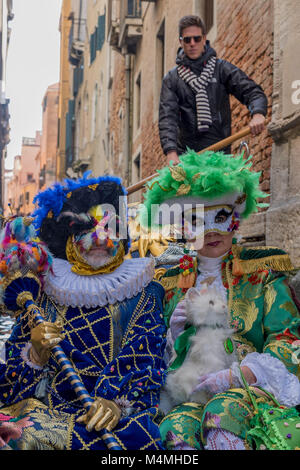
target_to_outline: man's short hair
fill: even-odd
[[[204,23],[200,17],[195,15],[188,15],[183,17],[182,17],[179,22],[179,37],[182,37],[182,33],[185,28],[192,26],[196,26],[200,28],[201,28],[203,35],[206,35],[206,28]]]

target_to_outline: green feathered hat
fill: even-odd
[[[225,204],[233,206],[239,213],[242,218],[246,218],[251,214],[258,211],[258,207],[268,207],[268,204],[257,202],[258,198],[264,198],[269,196],[259,189],[260,172],[250,171],[252,156],[245,160],[242,155],[233,156],[218,152],[207,151],[200,155],[194,151],[190,150],[179,158],[180,162],[177,166],[167,166],[157,171],[158,176],[146,184],[148,188],[143,203],[140,208],[140,224],[145,227],[153,227],[157,224],[156,218],[160,205],[164,203],[170,204],[175,202],[180,203],[192,202],[206,206]]]

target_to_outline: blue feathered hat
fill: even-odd
[[[91,207],[102,204],[110,204],[115,208],[116,214],[120,215],[120,208],[127,215],[127,207],[125,207],[127,191],[123,186],[120,178],[112,176],[90,177],[91,171],[84,173],[83,177],[76,180],[66,179],[61,183],[57,182],[50,187],[36,195],[33,202],[36,204],[36,208],[32,214],[34,218],[34,225],[38,235],[48,246],[53,255],[60,258],[66,259],[65,249],[68,237],[73,234],[76,234],[93,227],[93,220],[89,217],[84,217]],[[129,237],[127,231],[127,239],[123,241],[126,254],[129,247]]]

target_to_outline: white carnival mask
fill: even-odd
[[[160,226],[162,230],[170,224],[173,228],[173,234],[175,233],[178,239],[183,238],[193,244],[193,248],[197,250],[202,248],[205,234],[209,232],[216,232],[225,235],[233,231],[237,231],[239,227],[241,215],[244,211],[246,206],[246,195],[242,193],[231,193],[212,200],[202,198],[195,196],[186,196],[174,198],[165,201],[160,205],[155,218],[155,223]]]
[[[225,235],[238,230],[240,221],[240,215],[232,206],[219,204],[221,205],[204,207],[204,209],[193,208],[185,213],[184,230],[184,236],[187,241],[192,242],[194,250],[201,249],[203,245],[204,236],[208,233],[214,232]]]

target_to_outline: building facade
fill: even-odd
[[[296,0],[288,0],[283,3],[278,0],[274,0],[274,13],[273,17],[274,31],[274,53],[272,119],[269,127],[269,131],[273,139],[272,156],[270,168],[270,206],[265,215],[265,227],[266,239],[269,244],[282,246],[289,252],[295,265],[300,266],[300,157],[300,61],[295,49],[300,41],[300,2]]]
[[[60,35],[60,73],[59,88],[60,90],[59,95],[58,118],[58,140],[56,166],[56,176],[57,180],[61,180],[65,177],[66,167],[66,131],[67,117],[69,110],[69,103],[72,89],[71,78],[71,65],[69,61],[69,40],[72,23],[72,19],[71,14],[72,10],[71,5],[71,0],[62,0],[62,4],[59,27]]]
[[[75,119],[76,125],[75,134],[74,171],[83,171],[87,168],[91,169],[94,175],[98,175],[108,173],[108,151],[107,153],[108,141],[108,88],[111,58],[111,50],[106,40],[106,2],[101,0],[96,0],[91,2],[87,2],[86,19],[86,31],[84,51],[82,59],[83,73],[81,86],[75,92]]]
[[[5,208],[4,213],[6,217],[11,214],[18,215],[26,215],[30,214],[34,207],[33,203],[33,199],[40,187],[39,181],[40,173],[40,154],[42,137],[40,132],[36,132],[35,138],[23,137],[22,141],[21,154],[16,156],[15,155],[12,173],[6,182],[5,201]]]
[[[11,213],[19,215],[28,215],[33,211],[34,207],[33,200],[38,191],[42,190],[49,186],[57,180],[56,175],[57,171],[56,168],[57,158],[59,93],[59,84],[53,84],[48,87],[43,98],[42,105],[42,131],[37,131],[35,138],[23,137],[22,141],[21,154],[14,157],[14,161],[13,170],[6,177],[4,205],[4,212],[6,216]]]
[[[58,121],[59,99],[59,84],[54,84],[48,87],[42,101],[42,133],[40,155],[40,166],[39,185],[40,189],[44,189],[56,181],[56,174],[58,134]]]
[[[14,17],[12,10],[13,10],[13,4],[12,0],[0,0],[0,213],[3,213],[4,193],[4,184],[5,180],[4,163],[6,155],[6,149],[9,142],[9,100],[6,96],[6,64],[11,28],[9,27],[9,23]]]
[[[300,4],[298,0],[287,0],[284,4],[278,0],[166,0],[95,0],[87,2],[83,0],[73,3],[73,19],[86,24],[85,32],[81,29],[81,37],[76,49],[81,50],[71,71],[72,92],[69,125],[72,147],[71,157],[66,165],[76,175],[89,168],[96,176],[107,172],[123,177],[124,184],[128,186],[152,174],[167,162],[160,145],[158,130],[158,113],[161,84],[164,74],[174,66],[178,47],[178,20],[186,14],[198,14],[204,19],[208,30],[208,37],[218,56],[229,61],[243,70],[263,88],[268,98],[267,129],[257,137],[248,136],[246,140],[250,152],[253,156],[253,168],[261,173],[261,188],[270,194],[270,208],[254,215],[242,225],[241,231],[246,244],[273,244],[287,247],[295,264],[300,265],[300,238],[297,228],[300,218],[300,203],[298,187],[300,182],[299,155],[299,129],[300,73],[293,46],[299,39]],[[232,134],[248,126],[250,116],[248,110],[232,97]],[[232,147],[233,153],[241,152],[239,140]],[[130,201],[141,200],[140,192],[130,196]]]
[[[111,159],[114,171],[121,173],[129,185],[154,173],[156,168],[162,167],[166,160],[161,149],[158,132],[158,111],[162,78],[167,71],[174,67],[179,42],[178,37],[178,22],[181,17],[188,14],[198,14],[204,19],[208,30],[208,38],[220,57],[231,62],[241,68],[263,88],[269,99],[269,121],[271,116],[273,85],[272,67],[273,45],[273,1],[239,0],[188,0],[184,2],[179,0],[135,1],[125,1],[111,0],[108,4],[109,8],[108,41],[119,53],[115,60],[115,71],[112,89],[110,134],[113,145],[111,151]],[[248,139],[250,150],[254,157],[254,168],[262,173],[261,181],[263,189],[268,191],[270,186],[270,160],[273,141],[266,131],[261,137]],[[232,97],[233,133],[247,126],[250,116],[248,110]],[[238,151],[240,141],[232,147],[234,152]]]

